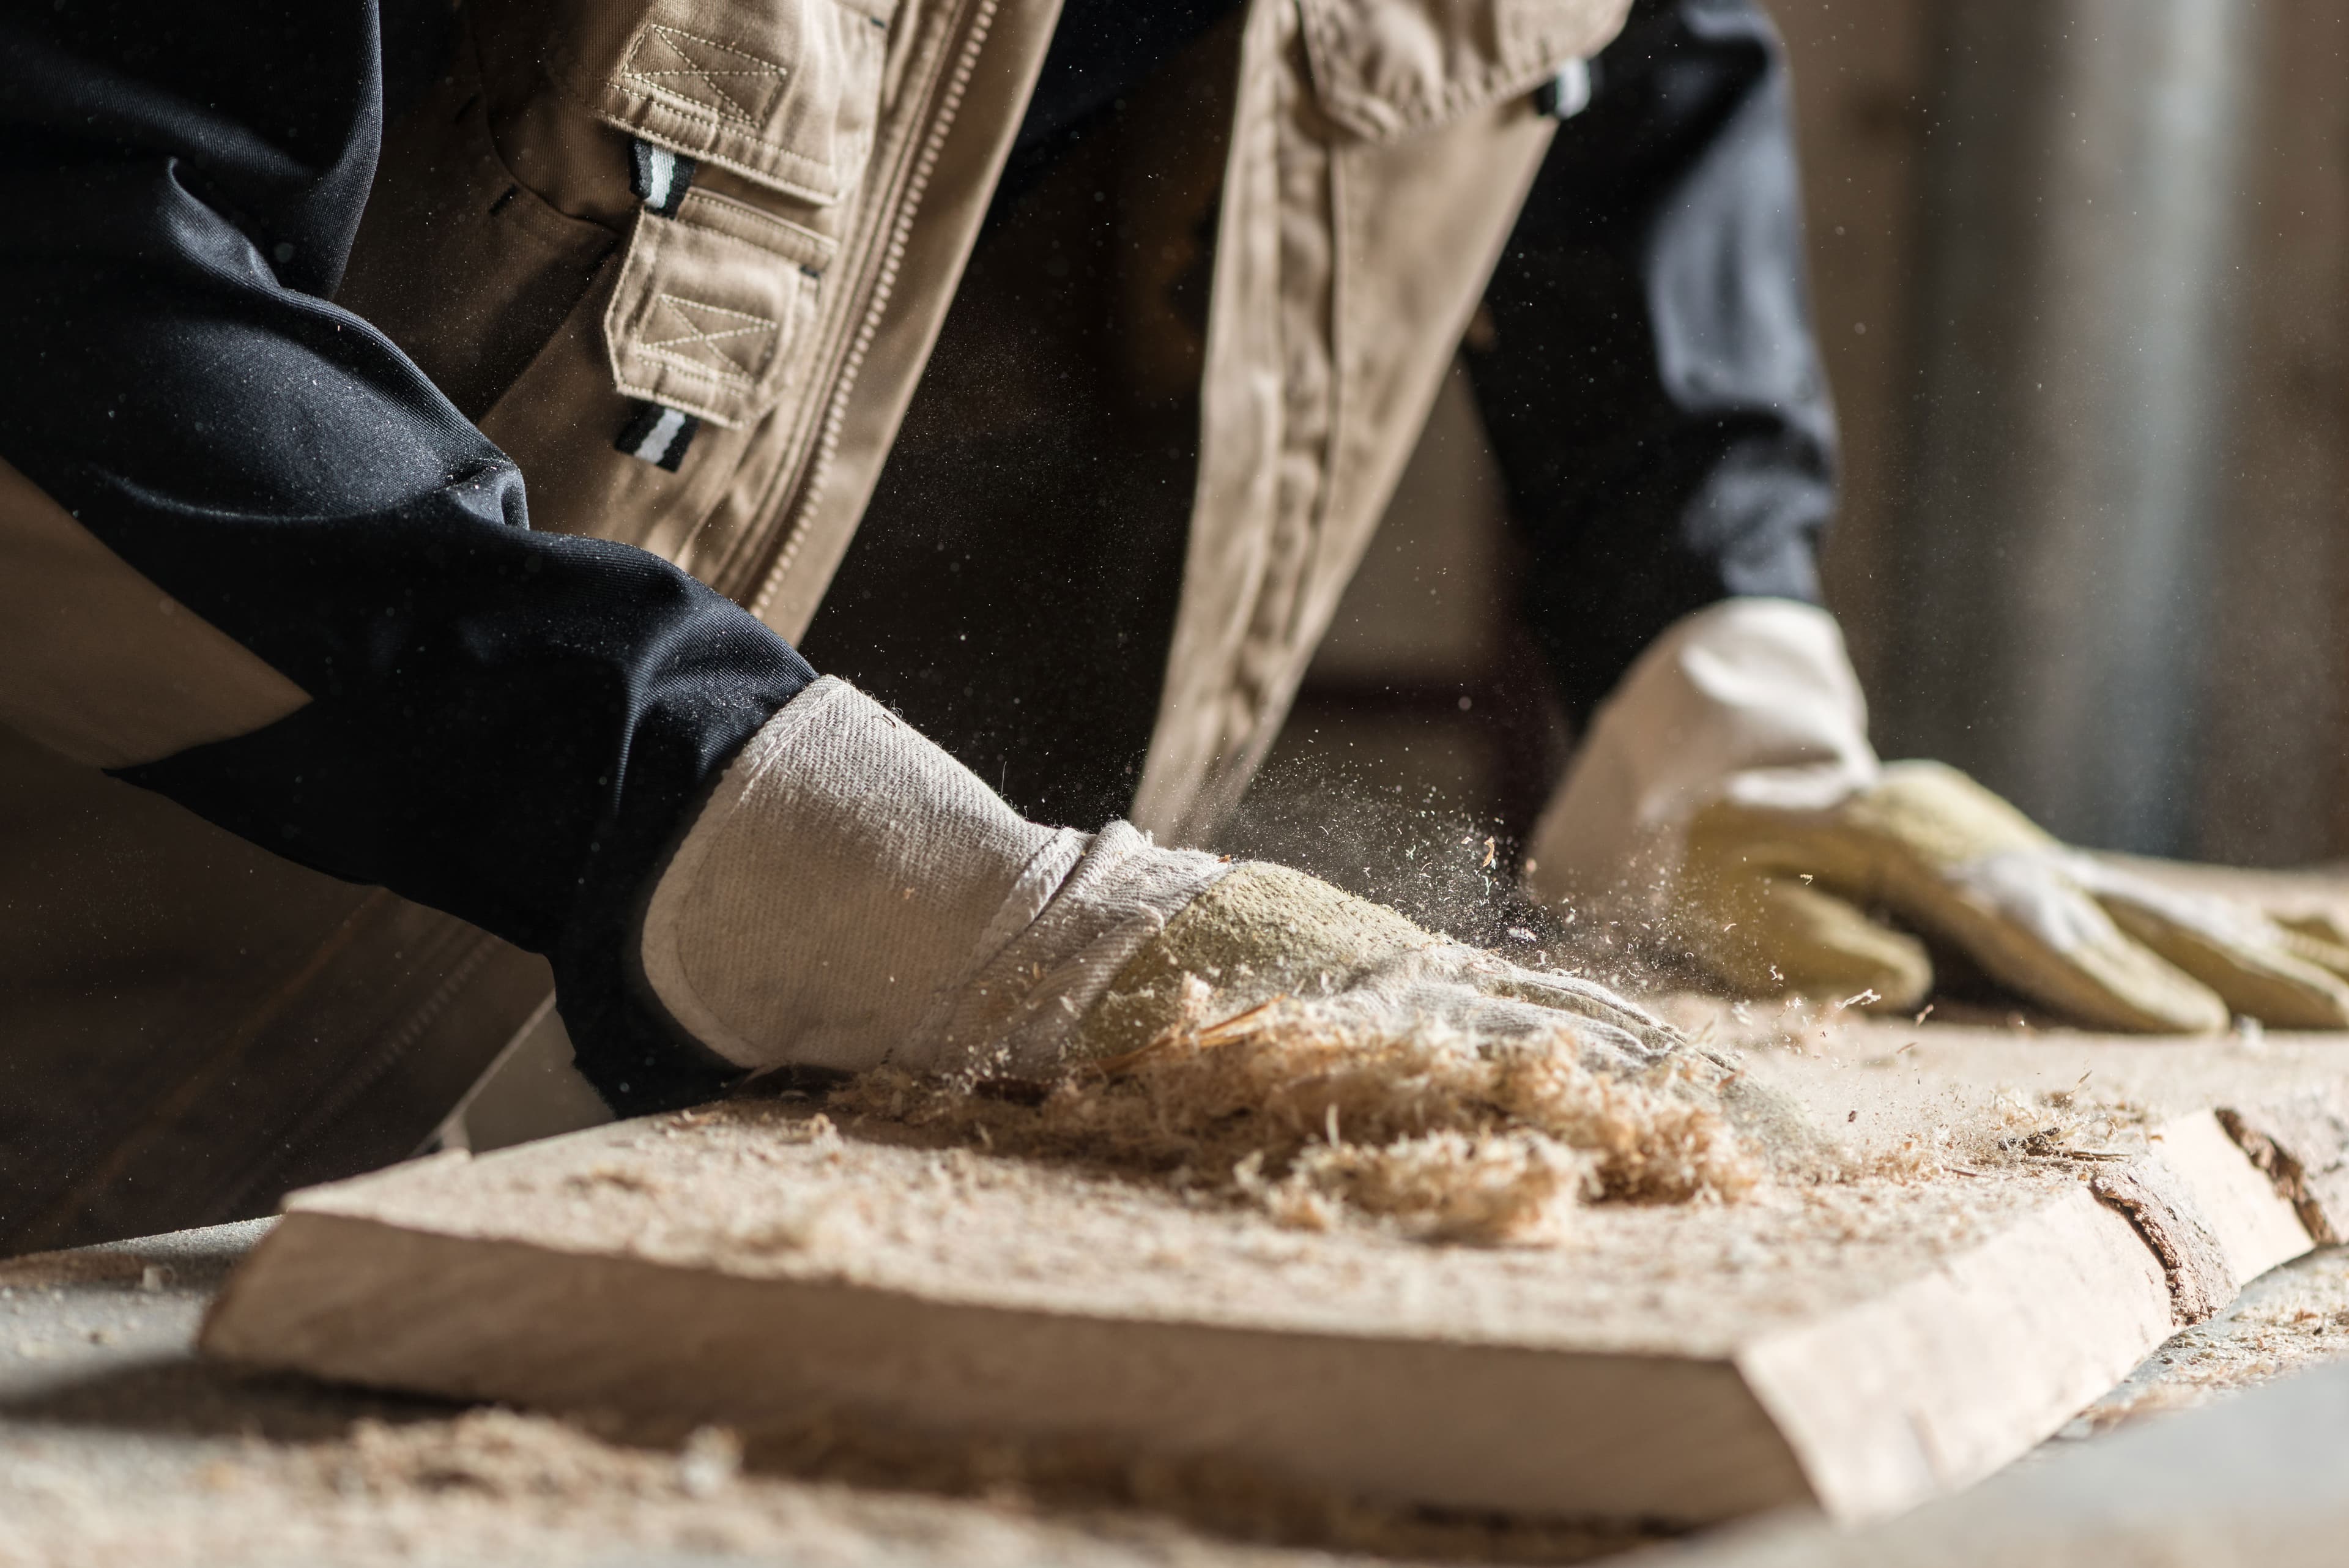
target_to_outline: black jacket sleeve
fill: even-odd
[[[707,780],[813,673],[759,621],[647,552],[530,531],[521,474],[382,334],[329,302],[372,180],[382,120],[382,47],[374,0],[250,0],[230,7],[146,0],[82,0],[0,11],[0,164],[13,208],[0,236],[0,453],[139,572],[309,692],[311,703],[268,728],[125,770],[122,774],[291,859],[452,912],[552,960],[583,1068],[621,1108],[643,1108],[709,1092],[718,1071],[669,1044],[623,981],[632,903]]]
[[[1485,296],[1491,335],[1467,355],[1475,394],[1503,469],[1526,557],[1523,611],[1578,725],[1653,638],[1673,621],[1726,596],[1816,598],[1816,540],[1834,504],[1834,418],[1808,317],[1788,78],[1775,33],[1752,0],[1641,0],[1621,36],[1599,57],[1590,105],[1560,127]]]

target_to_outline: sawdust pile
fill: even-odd
[[[822,1496],[804,1488],[851,1489],[870,1504],[895,1493],[976,1501],[1007,1519],[1059,1515],[1073,1523],[1128,1511],[1206,1537],[1162,1536],[1128,1520],[1117,1533],[1157,1547],[1153,1559],[1249,1563],[1255,1555],[1226,1542],[1317,1548],[1421,1561],[1577,1563],[1656,1541],[1660,1532],[1634,1522],[1508,1518],[1399,1506],[1275,1473],[1236,1458],[1151,1453],[1097,1438],[927,1432],[836,1410],[812,1408],[752,1431],[702,1426],[684,1434],[614,1417],[562,1417],[485,1407],[449,1418],[395,1423],[362,1418],[339,1438],[289,1450],[295,1481],[305,1490],[388,1506],[415,1501],[520,1505],[558,1512],[628,1511],[640,1522],[681,1504],[700,1509],[704,1545],[829,1559],[818,1524]]]
[[[1073,1071],[1033,1105],[886,1068],[860,1077],[832,1096],[833,1113],[875,1116],[942,1130],[1001,1153],[1069,1158],[1232,1195],[1301,1229],[1328,1229],[1350,1213],[1427,1241],[1534,1245],[1560,1238],[1577,1204],[1588,1200],[1675,1202],[1734,1200],[1761,1183],[1765,1168],[1698,1084],[1711,1061],[1670,1062],[1638,1079],[1614,1079],[1581,1066],[1568,1023],[1552,1039],[1495,1044],[1424,1027],[1395,1033],[1340,1022],[1307,1004],[1282,998],[1225,1021],[1205,1022],[1209,988],[1193,980],[1183,1021],[1138,1051]]]
[[[314,1480],[339,1495],[388,1496],[409,1491],[469,1492],[497,1499],[604,1497],[707,1499],[728,1488],[741,1469],[741,1445],[730,1430],[708,1427],[694,1429],[674,1453],[616,1446],[562,1420],[490,1407],[471,1411],[451,1420],[394,1424],[373,1418],[358,1419],[341,1440],[313,1446],[306,1453]]]
[[[1138,1510],[1232,1541],[1340,1552],[1415,1562],[1572,1563],[1611,1555],[1671,1538],[1673,1532],[1640,1521],[1532,1517],[1418,1507],[1365,1496],[1277,1470],[1258,1460],[1226,1455],[1151,1451],[1098,1437],[930,1432],[838,1410],[808,1410],[791,1421],[743,1435],[747,1475],[785,1475],[871,1490],[907,1489],[1045,1511],[1073,1513]]]

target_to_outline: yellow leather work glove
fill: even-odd
[[[1923,942],[1871,917],[1870,909],[1963,953],[1992,979],[2085,1026],[2116,1031],[2219,1032],[2238,1013],[2282,1028],[2329,1029],[2349,1026],[2349,949],[2282,925],[2245,904],[2168,889],[2063,846],[1961,772],[1930,761],[1888,765],[1877,784],[1830,807],[1800,811],[1722,799],[1698,812],[1690,829],[1680,877],[1682,940],[1720,977],[1743,992],[1846,997],[1874,992],[1881,1007],[1913,1010],[1930,990],[1934,974]]]
[[[1529,892],[1661,937],[1742,992],[1848,998],[1874,993],[1873,1006],[1914,1009],[1934,983],[1928,940],[1961,951],[1994,980],[2084,1025],[2110,1030],[2201,1033],[2223,1029],[2236,1012],[2291,1029],[2349,1027],[2349,949],[2335,932],[2292,929],[2240,902],[2174,891],[2062,845],[1963,774],[1935,763],[1879,763],[1867,740],[1865,707],[1833,618],[1814,607],[1779,600],[1737,598],[1686,618],[1654,641],[1602,708],[1566,783],[1536,829],[1524,869]]]

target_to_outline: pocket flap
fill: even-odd
[[[642,212],[604,320],[615,381],[621,391],[735,428],[753,421],[775,405],[802,369],[792,350],[813,314],[816,289],[833,247],[823,237],[740,204],[695,190],[673,219]]]
[[[1571,60],[1588,58],[1616,36],[1629,9],[1630,0],[1300,0],[1309,66],[1323,109],[1345,127],[1368,140],[1389,140],[1438,124],[1495,101],[1529,92]]]
[[[606,122],[664,147],[708,161],[815,205],[828,205],[857,184],[871,150],[893,0],[757,0],[753,3],[710,4],[709,0],[655,0],[640,7],[599,7],[599,11],[633,13],[633,26],[594,25],[566,50],[569,85]]]

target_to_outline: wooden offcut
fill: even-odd
[[[481,1158],[450,1155],[299,1194],[213,1308],[202,1342],[208,1354],[362,1385],[761,1431],[812,1414],[996,1441],[1076,1439],[1133,1452],[1210,1457],[1383,1501],[1535,1516],[1597,1516],[1698,1523],[1807,1501],[1845,1520],[1883,1515],[1986,1475],[2051,1433],[2179,1327],[2225,1304],[2244,1282],[2312,1245],[2289,1185],[2253,1162],[2218,1116],[2317,1087],[2332,1075],[2325,1052],[2006,1037],[1837,1024],[1810,1047],[1753,1057],[1830,1121],[1886,1136],[1990,1115],[2006,1077],[2127,1079],[2144,1124],[2106,1149],[2056,1147],[2023,1136],[2000,1161],[1775,1189],[1744,1204],[1591,1207],[1554,1249],[1437,1248],[1360,1225],[1301,1233],[1243,1208],[1112,1175],[934,1145],[895,1125],[833,1127],[808,1104],[741,1104],[612,1126]],[[2301,1168],[2324,1166],[2302,1127]]]

